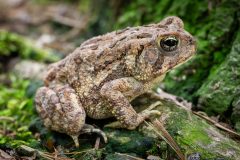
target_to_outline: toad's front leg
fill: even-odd
[[[133,99],[144,92],[143,84],[139,82],[133,78],[129,77],[125,78],[118,79],[105,83],[102,88],[100,92],[103,97],[109,102],[112,114],[116,117],[119,123],[112,123],[115,125],[107,125],[107,126],[119,128],[126,128],[131,130],[136,128],[141,123],[152,114],[156,114],[160,113],[153,110],[151,111],[144,111],[140,113],[136,113],[136,112],[131,105],[130,102]]]

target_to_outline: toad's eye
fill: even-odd
[[[160,41],[160,45],[163,50],[169,52],[176,50],[178,46],[179,41],[176,37],[172,36],[170,36],[168,37],[162,38]]]

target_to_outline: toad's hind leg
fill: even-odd
[[[86,115],[84,109],[79,101],[78,97],[73,89],[68,85],[57,85],[59,86],[51,87],[43,87],[39,88],[36,94],[35,101],[36,105],[36,109],[40,116],[43,120],[44,124],[46,127],[56,131],[70,135],[73,139],[77,147],[79,146],[78,137],[83,126],[84,126],[85,122]]]

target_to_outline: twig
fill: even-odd
[[[60,15],[51,13],[52,12],[47,12],[46,15],[48,15],[52,20],[61,24],[75,28],[77,28],[81,30],[85,28],[88,21],[84,20],[86,21],[82,21],[75,19],[69,18],[65,16]]]
[[[14,122],[16,120],[14,118],[5,116],[0,116],[0,121],[7,121]]]
[[[192,113],[200,117],[201,118],[202,118],[209,122],[218,128],[223,130],[238,137],[239,138],[240,138],[240,134],[237,133],[225,127],[217,122],[213,120],[207,116],[206,116],[194,111],[192,111]]]
[[[151,98],[157,99],[161,101],[161,100],[168,99],[172,101],[177,105],[188,111],[191,111],[191,107],[189,104],[187,107],[181,103],[177,100],[177,96],[175,96],[171,94],[167,93],[163,91],[160,92],[162,93],[147,92],[147,94],[149,94]]]

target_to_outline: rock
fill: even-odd
[[[162,104],[155,109],[159,110],[162,114],[161,117],[163,120],[161,121],[164,125],[166,129],[171,135],[175,140],[181,149],[184,154],[195,158],[201,156],[201,159],[215,159],[219,158],[228,159],[237,159],[240,155],[240,147],[239,143],[235,142],[222,134],[219,130],[207,123],[206,121],[191,113],[191,111],[178,106],[174,101],[167,99],[161,99]],[[140,126],[140,131],[145,135],[150,135],[156,133],[151,127],[144,125]],[[199,156],[196,156],[196,153],[198,153]]]
[[[188,160],[211,159],[237,159],[240,155],[240,144],[232,140],[228,137],[222,134],[222,132],[202,119],[192,113],[182,105],[177,105],[176,101],[159,96],[158,100],[151,99],[150,102],[153,103],[160,100],[161,104],[154,108],[158,110],[162,113],[161,117],[155,117],[161,121],[165,128],[177,143],[184,155],[188,156]],[[166,148],[166,142],[160,138],[161,131],[143,123],[137,129],[132,131],[124,129],[117,129],[103,128],[103,130],[106,134],[108,138],[108,143],[106,144],[100,143],[100,149],[92,151],[96,139],[96,135],[90,135],[88,134],[79,136],[80,144],[79,152],[89,150],[88,155],[100,157],[105,156],[105,160],[115,160],[130,159],[134,157],[139,160],[146,159],[149,155],[165,159],[166,157],[177,158],[176,155],[169,145]],[[74,144],[70,137],[64,134],[50,133],[43,129],[42,122],[38,120],[31,125],[31,132],[39,132],[42,138],[42,142],[48,149],[57,145],[61,145],[68,149],[74,147]],[[179,101],[178,104],[182,104]],[[154,117],[151,118],[153,121]]]
[[[201,160],[201,157],[199,153],[195,153],[190,155],[189,155],[187,159],[188,160]]]
[[[230,52],[223,63],[211,73],[207,80],[198,91],[197,94],[199,96],[198,103],[198,108],[200,108],[210,114],[214,113],[217,114],[222,114],[228,110],[236,94],[240,92],[240,37],[240,30],[238,30],[238,33],[235,40],[233,44]]]
[[[46,64],[31,60],[22,60],[13,65],[15,66],[12,69],[20,78],[29,79],[41,80],[43,78],[46,71],[47,66]]]

